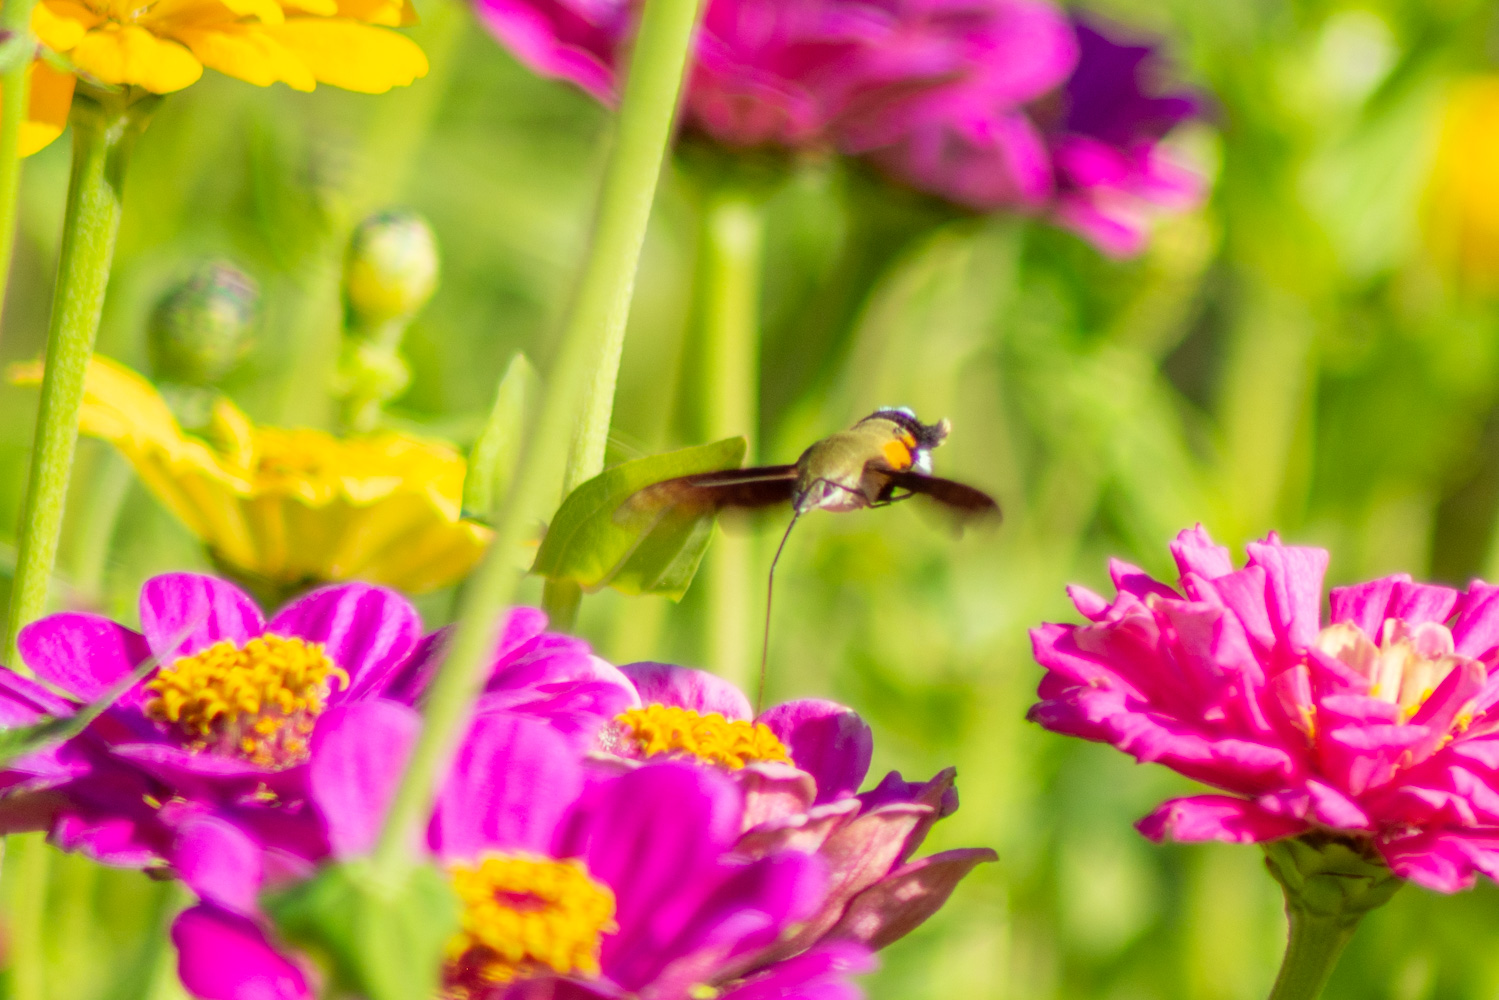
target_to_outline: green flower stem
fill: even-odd
[[[19,667],[15,640],[20,628],[43,613],[56,555],[76,443],[85,375],[98,330],[120,218],[124,171],[135,138],[144,127],[159,97],[86,91],[81,85],[72,105],[73,159],[37,422],[29,478],[21,517],[17,568],[4,631],[4,664]]]
[[[1283,889],[1289,928],[1287,950],[1269,1000],[1317,1000],[1363,915],[1387,902],[1404,882],[1392,873],[1366,838],[1352,838],[1323,833],[1312,833],[1264,844],[1267,868]]]
[[[1315,1000],[1321,993],[1332,973],[1342,952],[1356,930],[1357,917],[1350,921],[1336,917],[1319,916],[1287,908],[1289,926],[1288,943],[1283,962],[1270,996],[1270,1000]]]
[[[745,464],[754,464],[759,414],[759,304],[764,243],[763,205],[754,194],[727,187],[708,194],[703,214],[700,318],[704,365],[703,423],[707,441],[744,434],[750,441]],[[743,688],[749,680],[757,612],[753,541],[748,535],[721,533],[708,557],[709,661],[718,673]]]
[[[529,511],[544,503],[551,460],[574,440],[567,482],[576,483],[594,474],[601,465],[625,323],[642,246],[677,102],[700,0],[646,0],[619,116],[617,141],[605,174],[589,256],[534,429],[523,447],[516,478],[496,519],[494,538],[483,562],[470,580],[444,661],[431,687],[421,733],[382,830],[373,861],[373,877],[389,886],[402,882],[417,825],[429,810],[434,787],[464,732],[473,700],[481,686],[503,609],[515,599],[529,526]]]
[[[14,248],[20,173],[20,134],[29,104],[29,76],[31,43],[30,20],[36,0],[9,0],[0,10],[0,31],[8,33],[0,75],[0,309],[3,309]]]

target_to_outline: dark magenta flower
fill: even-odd
[[[853,940],[879,949],[923,923],[945,903],[958,882],[979,864],[996,859],[992,849],[959,849],[911,860],[934,823],[957,810],[954,770],[948,769],[925,783],[908,783],[894,771],[870,791],[859,794],[872,758],[873,741],[869,726],[851,709],[830,701],[809,699],[778,704],[755,718],[745,695],[729,682],[703,671],[658,663],[636,663],[620,669],[635,684],[641,707],[620,715],[601,732],[600,745],[610,754],[637,760],[679,759],[724,772],[742,788],[746,803],[738,851],[749,858],[786,848],[815,853],[827,862],[831,877],[828,893],[800,928],[757,958],[784,958],[830,940]]]
[[[540,721],[497,711],[480,717],[468,735],[439,797],[428,832],[429,848],[450,875],[463,907],[460,932],[448,949],[444,995],[463,998],[555,995],[683,1000],[712,990],[716,996],[857,996],[842,976],[868,967],[867,951],[848,941],[781,964],[747,962],[813,912],[825,892],[826,874],[818,858],[786,849],[748,860],[731,853],[742,824],[743,796],[733,783],[715,771],[674,762],[647,765],[618,776],[589,776],[573,741]],[[417,729],[415,713],[391,702],[373,702],[348,708],[358,719],[318,739],[311,761],[312,799],[334,857],[358,855],[371,848]],[[204,903],[182,915],[174,928],[184,985],[206,1000],[310,996],[300,962],[274,947],[254,914]]]
[[[1044,625],[1031,632],[1036,659],[1048,670],[1029,717],[1053,731],[1111,744],[1143,761],[1155,761],[1229,794],[1196,795],[1167,802],[1139,824],[1151,839],[1261,842],[1322,830],[1336,832],[1371,845],[1397,875],[1445,893],[1472,885],[1477,873],[1499,878],[1499,587],[1476,581],[1464,592],[1394,576],[1331,591],[1327,624],[1321,615],[1326,550],[1285,546],[1275,536],[1248,546],[1248,565],[1239,570],[1201,528],[1181,533],[1171,548],[1182,577],[1176,589],[1116,560],[1109,569],[1119,594],[1111,601],[1078,587],[1070,592],[1087,625]]]

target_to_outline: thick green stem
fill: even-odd
[[[1268,1000],[1314,1000],[1319,996],[1330,977],[1342,952],[1356,930],[1357,917],[1350,921],[1339,917],[1319,916],[1300,910],[1288,909],[1288,943],[1282,965]]]
[[[636,271],[685,67],[700,0],[647,0],[621,105],[617,141],[605,174],[589,256],[536,424],[523,449],[515,481],[496,520],[494,538],[485,559],[471,579],[443,663],[429,690],[423,728],[387,818],[374,857],[375,878],[392,885],[401,881],[416,827],[430,808],[433,789],[467,727],[472,701],[481,687],[503,609],[513,601],[520,579],[518,570],[529,529],[529,511],[544,501],[551,458],[576,438],[568,483],[582,482],[588,461],[601,465],[622,338]]]
[[[29,77],[31,41],[30,20],[36,0],[11,0],[0,9],[0,31],[5,33],[6,56],[4,72],[0,72],[0,312],[3,312],[14,246],[20,173],[20,134],[29,106]]]
[[[15,642],[20,628],[43,613],[56,555],[77,437],[85,375],[99,325],[120,218],[123,178],[131,146],[160,98],[148,96],[136,101],[131,94],[88,93],[80,87],[72,105],[73,161],[46,354],[46,360],[27,490],[21,516],[17,568],[4,631],[4,663],[19,667]]]
[[[1269,1000],[1317,1000],[1363,915],[1387,902],[1404,883],[1392,873],[1366,838],[1345,837],[1327,833],[1316,832],[1263,844],[1268,871],[1283,887],[1289,928],[1287,950]]]
[[[707,441],[744,434],[750,441],[746,464],[754,464],[759,412],[759,304],[763,255],[763,207],[756,195],[732,189],[711,192],[703,209],[700,320],[704,364],[702,417]],[[753,541],[748,535],[721,533],[708,559],[709,635],[709,662],[718,673],[743,688],[749,680],[757,613]]]

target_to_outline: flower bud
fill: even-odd
[[[430,299],[437,286],[439,264],[435,236],[426,221],[415,213],[403,210],[388,210],[369,216],[356,229],[351,238],[345,266],[345,293],[352,317],[360,326],[373,327],[413,316]]]
[[[259,296],[258,288],[252,278],[229,263],[216,260],[202,265],[160,300],[150,319],[148,337],[153,367],[159,379],[187,385],[209,386],[224,378],[243,358],[250,347]]]

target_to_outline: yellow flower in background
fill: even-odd
[[[356,578],[419,593],[456,582],[475,564],[490,539],[490,529],[459,516],[466,460],[448,446],[392,432],[341,439],[315,429],[256,426],[226,398],[217,401],[204,439],[185,434],[162,397],[148,380],[117,362],[95,355],[88,370],[80,431],[111,443],[128,458],[153,494],[197,535],[226,569],[277,588]],[[41,381],[40,362],[14,368],[13,379],[24,384]]]
[[[1428,196],[1427,217],[1428,237],[1436,254],[1470,280],[1487,287],[1499,287],[1499,74],[1467,79],[1453,86],[1446,103]]]
[[[297,90],[312,91],[319,82],[363,93],[381,93],[426,75],[429,66],[423,51],[408,38],[390,29],[416,21],[409,0],[154,0],[40,0],[34,9],[31,26],[41,43],[65,59],[85,79],[108,85],[136,86],[157,94],[173,93],[199,80],[205,66],[262,87],[280,81]],[[37,59],[32,65],[30,110],[21,153],[28,156],[57,137],[65,126],[76,77]]]

